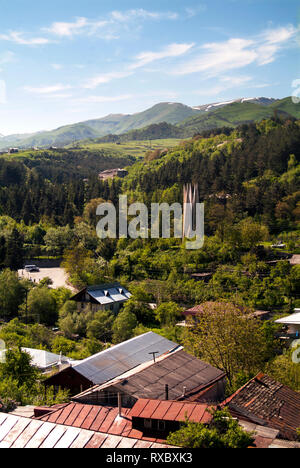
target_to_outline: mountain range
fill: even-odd
[[[274,116],[275,111],[280,115],[288,117],[300,118],[300,106],[293,103],[290,97],[279,100],[271,98],[259,97],[261,98],[242,98],[231,101],[214,103],[191,107],[180,103],[164,102],[155,105],[149,109],[135,114],[112,114],[102,118],[90,120],[74,124],[63,126],[51,131],[44,131],[31,134],[10,135],[4,137],[0,135],[0,150],[5,150],[13,146],[21,148],[30,148],[34,147],[45,148],[51,146],[62,147],[83,140],[101,139],[106,136],[115,137],[121,134],[123,139],[134,139],[188,137],[198,132],[224,126],[235,127],[240,124],[260,120]],[[160,123],[165,123],[164,127],[158,128]]]

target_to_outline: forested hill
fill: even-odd
[[[299,184],[300,166],[300,121],[269,119],[256,124],[247,124],[240,126],[234,130],[227,128],[209,131],[186,141],[170,152],[160,151],[146,153],[144,161],[134,163],[133,158],[118,156],[103,152],[91,152],[84,150],[61,150],[54,152],[41,152],[40,156],[4,158],[0,158],[0,214],[10,216],[19,221],[24,220],[25,224],[43,221],[59,225],[74,224],[74,217],[81,216],[86,203],[93,199],[101,198],[105,200],[110,200],[117,204],[119,194],[128,193],[132,201],[144,201],[150,206],[151,202],[182,202],[182,188],[184,183],[195,182],[199,184],[200,196],[206,203],[206,217],[209,229],[213,230],[215,210],[220,211],[222,219],[226,220],[222,208],[226,202],[226,215],[230,216],[229,224],[249,216],[255,217],[268,226],[271,232],[279,232],[283,229],[294,229],[299,217],[300,188]],[[130,166],[129,175],[124,179],[117,179],[110,181],[100,181],[97,173],[106,168]]]
[[[207,206],[226,202],[232,212],[233,219],[246,216],[258,216],[272,230],[277,230],[299,221],[300,183],[300,121],[287,120],[283,122],[271,120],[265,120],[258,124],[245,124],[235,130],[225,129],[226,135],[216,129],[208,139],[200,135],[185,142],[173,152],[161,156],[157,153],[152,157],[148,153],[146,161],[133,165],[124,183],[124,189],[131,193],[135,193],[136,198],[142,198],[150,204],[151,200],[171,202],[182,202],[182,185],[191,181],[199,184],[200,198],[207,201]]]

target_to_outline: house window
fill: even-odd
[[[144,428],[147,429],[151,429],[152,427],[152,420],[150,419],[144,419]]]

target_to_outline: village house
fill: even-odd
[[[124,169],[116,168],[118,169],[112,169],[106,170],[100,173],[99,175],[99,179],[102,180],[114,179],[116,177],[123,178],[127,176],[128,175],[128,171]]]
[[[131,293],[125,288],[118,283],[113,283],[109,284],[103,284],[95,286],[87,287],[75,295],[69,300],[77,302],[79,310],[82,310],[89,306],[90,310],[95,312],[101,310],[109,310],[117,315],[124,304],[131,297]]]
[[[145,449],[149,448],[154,450],[172,448],[167,443],[165,438],[169,432],[168,427],[177,428],[184,420],[183,418],[187,413],[192,421],[206,424],[210,423],[209,405],[181,402],[164,402],[152,400],[144,400],[138,402],[132,409],[87,405],[68,403],[47,408],[43,407],[34,409],[34,415],[27,417],[17,414],[10,414],[0,413],[0,448],[76,448]],[[299,442],[280,439],[278,430],[239,419],[240,426],[248,432],[254,433],[254,442],[251,448],[300,448]],[[143,419],[143,425],[142,429],[137,428]]]
[[[135,368],[141,364],[146,363],[153,360],[153,353],[158,357],[163,355],[167,355],[180,347],[179,345],[153,332],[149,332],[119,344],[81,361],[70,363],[69,367],[47,379],[44,383],[47,386],[54,386],[57,390],[59,387],[70,390],[71,395],[75,395],[96,385],[101,385]]]
[[[286,386],[264,374],[260,373],[253,379],[227,399],[224,403],[229,409],[233,416],[255,424],[278,430],[280,438],[292,441],[298,441],[298,436],[297,431],[300,426],[300,394]]]
[[[137,367],[126,372],[108,381],[101,385],[97,385],[73,397],[73,401],[89,404],[104,404],[112,406],[117,406],[118,402],[118,393],[122,399],[122,406],[132,408],[139,399],[172,400],[181,401],[204,402],[220,402],[224,400],[226,382],[224,372],[184,352],[181,346],[171,352],[162,355],[151,362],[146,362]]]
[[[42,373],[46,373],[54,370],[60,370],[64,368],[69,367],[72,361],[73,360],[65,356],[56,354],[42,350],[35,349],[29,348],[21,348],[22,351],[30,355],[31,359],[31,365],[39,369]],[[5,360],[6,350],[2,350],[0,353],[0,362],[3,362]]]
[[[295,309],[294,313],[286,317],[276,320],[275,323],[281,324],[285,326],[287,335],[291,337],[291,338],[295,338],[300,337],[300,309]]]

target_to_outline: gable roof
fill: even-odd
[[[8,414],[0,413],[0,448],[90,448],[150,448],[154,449],[171,447],[165,444],[155,443],[155,441],[144,441],[137,438],[129,438],[125,436],[109,434],[105,432],[99,432],[69,425],[64,425],[60,423],[47,422],[43,420],[31,419]]]
[[[132,428],[132,419],[130,415],[130,409],[126,408],[122,408],[122,413],[120,418],[118,408],[98,405],[88,405],[76,403],[69,403],[60,408],[49,408],[49,413],[38,418],[38,420],[50,423],[60,424],[97,432],[106,433],[114,436],[130,438],[142,441],[154,443],[165,443],[164,440],[153,437],[144,436],[143,432]]]
[[[192,395],[197,394],[217,381],[222,380],[225,376],[224,372],[184,352],[182,346],[170,353],[162,356],[154,362],[149,362],[136,368],[131,372],[125,373],[110,381],[102,385],[93,387],[74,397],[78,401],[88,401],[93,398],[97,399],[96,393],[104,390],[113,388],[115,392],[125,393],[136,399],[154,399],[161,400],[165,399],[165,386],[168,385],[170,400],[177,400],[183,397],[184,387],[186,388],[186,393],[185,398],[192,397]]]
[[[297,430],[300,426],[300,394],[287,387],[268,376],[261,373],[236,392],[224,402],[234,414],[239,415],[250,421],[276,429],[280,430],[280,436],[289,440],[297,440]]]
[[[110,304],[127,301],[131,297],[131,293],[125,288],[118,283],[112,283],[108,284],[103,284],[95,286],[85,288],[70,299],[74,301],[81,298],[84,293],[86,293],[97,303],[104,305]]]
[[[293,314],[292,314],[289,316],[276,320],[275,323],[287,324],[294,325],[300,325],[300,312],[298,312]]]
[[[45,370],[51,367],[56,366],[61,363],[64,364],[69,364],[73,361],[70,358],[56,354],[43,350],[34,349],[28,348],[21,348],[23,352],[28,353],[31,357],[31,365],[37,367],[42,370]],[[0,361],[6,360],[5,359],[6,350],[2,350],[4,351],[0,351]]]
[[[31,355],[32,361],[32,365],[37,367],[41,369],[46,369],[60,363],[68,363],[72,361],[70,358],[42,350],[33,349],[29,348],[22,348],[22,351],[26,352]]]
[[[88,358],[73,366],[74,370],[83,376],[94,384],[102,384],[136,367],[141,364],[152,360],[151,352],[158,351],[158,356],[171,352],[180,346],[179,345],[153,332],[149,332],[119,344]]]

